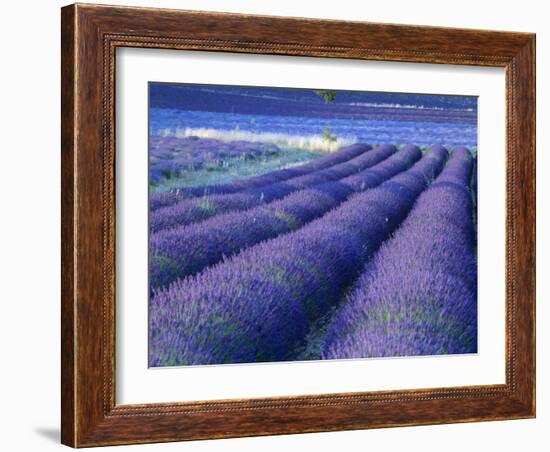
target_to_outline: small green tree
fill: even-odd
[[[323,98],[326,104],[328,104],[334,102],[336,98],[336,93],[335,91],[325,90],[317,90],[316,89],[315,94]]]
[[[331,135],[328,129],[327,127],[323,128],[323,139],[326,141],[331,142],[335,142],[337,141],[337,137],[335,135]]]

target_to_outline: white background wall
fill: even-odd
[[[59,413],[60,221],[60,130],[59,9],[65,2],[29,0],[6,2],[2,6],[0,92],[1,212],[0,227],[1,323],[0,426],[0,447],[7,451],[34,451],[59,450]],[[544,256],[550,252],[547,232],[550,228],[550,216],[547,208],[550,191],[550,179],[544,175],[549,163],[549,133],[541,125],[549,122],[550,36],[544,2],[535,0],[486,2],[466,0],[455,2],[398,0],[382,2],[362,2],[351,0],[317,1],[203,0],[175,1],[112,0],[119,4],[296,16],[537,32],[538,126],[538,322],[538,411],[536,420],[514,421],[271,437],[154,445],[120,447],[115,450],[262,451],[298,450],[347,451],[363,450],[456,451],[493,449],[498,451],[528,450],[538,451],[547,450],[542,442],[544,432],[550,430],[547,347],[549,335],[545,331],[549,310],[543,303],[549,289]]]

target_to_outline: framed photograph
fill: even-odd
[[[77,4],[62,8],[62,443],[78,447],[525,418],[535,417],[535,38],[534,34]]]

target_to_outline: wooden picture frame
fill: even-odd
[[[229,14],[75,4],[62,8],[62,373],[62,443],[76,447],[172,441],[479,421],[528,418],[535,417],[535,34]],[[115,400],[115,133],[115,51],[120,46],[320,57],[504,67],[506,73],[506,383],[501,385],[406,390],[203,402],[181,402],[141,405],[116,405]]]

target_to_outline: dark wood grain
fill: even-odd
[[[87,5],[72,5],[62,9],[62,442],[73,447],[370,428],[534,417],[535,409],[535,38],[532,34],[288,18]],[[119,406],[115,402],[115,192],[114,87],[115,49],[123,46],[308,56],[505,67],[506,71],[507,132],[506,283],[506,385],[485,386],[203,402]]]
[[[74,302],[74,252],[75,248],[74,231],[75,218],[74,197],[74,169],[75,147],[74,143],[75,133],[75,108],[74,104],[75,96],[74,84],[75,80],[75,65],[74,52],[75,48],[74,29],[74,8],[63,8],[62,13],[62,19],[61,40],[62,44],[61,57],[61,71],[62,75],[61,88],[62,95],[61,102],[62,117],[61,146],[61,244],[62,269],[61,274],[61,300],[62,304],[61,317],[61,389],[62,393],[61,404],[61,410],[63,417],[61,429],[61,439],[64,444],[76,444],[74,424],[75,420],[75,406],[76,388],[74,384],[75,371],[74,350],[75,337],[74,318],[75,313]]]

